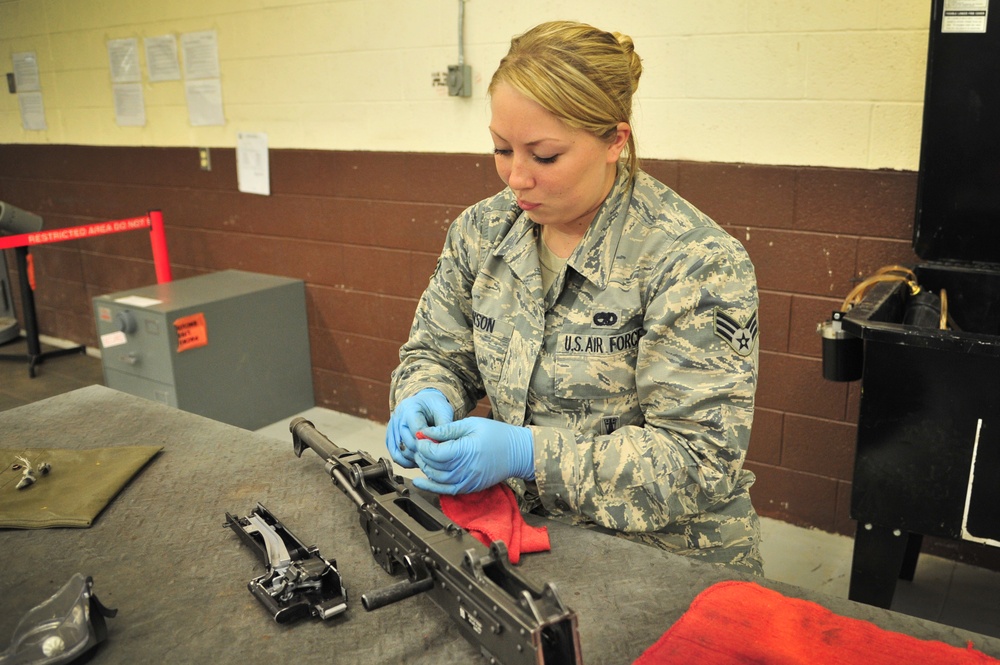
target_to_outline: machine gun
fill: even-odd
[[[491,661],[505,665],[526,664],[582,664],[576,615],[561,602],[551,582],[538,589],[510,565],[506,545],[495,541],[488,549],[418,494],[411,494],[401,477],[393,475],[391,462],[382,458],[376,461],[364,451],[350,452],[334,444],[304,418],[295,418],[290,424],[295,454],[300,457],[306,447],[313,449],[325,462],[325,468],[336,486],[354,501],[374,559],[391,575],[402,569],[409,578],[386,588],[362,595],[362,605],[369,611],[423,592],[455,621],[461,633]]]

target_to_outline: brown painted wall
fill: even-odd
[[[237,192],[234,149],[212,149],[210,173],[201,171],[194,148],[131,148],[30,145],[0,145],[0,199],[44,216],[47,229],[139,216],[151,209],[163,210],[174,279],[232,268],[299,278],[306,282],[317,405],[380,421],[387,420],[387,379],[407,334],[417,299],[432,271],[449,222],[465,207],[502,187],[489,155],[467,155],[271,150],[271,197]],[[916,184],[916,173],[841,169],[650,161],[644,167],[723,225],[746,246],[756,266],[761,294],[761,364],[756,416],[749,465],[759,476],[752,495],[760,514],[831,532],[854,534],[848,513],[858,402],[858,385],[824,381],[816,326],[835,310],[857,279],[888,263],[915,263],[910,243]],[[139,231],[36,247],[37,301],[41,333],[97,347],[91,297],[155,282],[148,232]]]

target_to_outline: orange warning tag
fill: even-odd
[[[33,258],[35,258],[30,254],[26,254],[26,266],[28,278],[28,281],[31,291],[35,291],[36,287],[35,270]]]
[[[203,313],[198,313],[176,319],[173,323],[178,335],[178,344],[177,353],[196,348],[208,345],[206,320]]]

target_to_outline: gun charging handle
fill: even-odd
[[[411,555],[406,555],[403,562],[407,572],[409,579],[387,587],[366,593],[362,595],[362,604],[366,611],[371,611],[429,590],[434,587],[434,581],[424,560],[415,558]]]

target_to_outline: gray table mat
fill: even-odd
[[[397,582],[372,560],[353,503],[333,486],[318,457],[308,451],[296,459],[290,442],[256,434],[95,385],[0,414],[0,428],[7,446],[18,448],[43,439],[49,447],[78,448],[138,444],[162,447],[164,452],[118,495],[90,529],[0,530],[4,564],[0,577],[0,640],[8,639],[21,615],[53,593],[77,571],[93,577],[97,594],[106,606],[119,609],[118,617],[108,620],[109,635],[91,661],[96,664],[148,662],[279,663],[401,663],[428,664],[485,662],[438,607],[421,595],[368,613],[360,605],[360,594]],[[748,579],[715,566],[702,564],[636,543],[528,516],[529,522],[549,527],[552,552],[525,555],[519,569],[535,582],[554,582],[566,604],[577,612],[584,663],[630,663],[663,634],[701,591],[719,580]],[[296,536],[339,564],[350,596],[348,612],[330,621],[307,620],[290,626],[278,626],[248,592],[246,582],[264,572],[259,560],[224,523],[226,511],[245,516],[259,501],[269,508]],[[763,584],[791,596],[813,600],[841,614],[867,620],[881,627],[962,647],[970,640],[984,652],[1000,656],[1000,640],[766,580]]]

